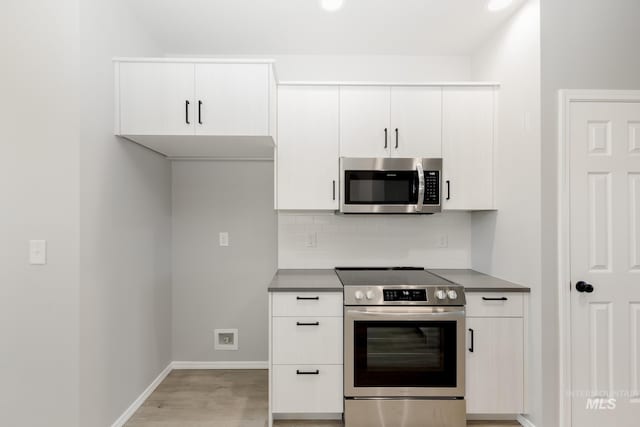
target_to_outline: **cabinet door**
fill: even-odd
[[[339,88],[333,87],[280,86],[278,96],[278,131],[277,159],[278,188],[278,209],[315,210],[334,210],[338,208],[338,203],[339,101]]]
[[[505,318],[467,318],[467,327],[473,331],[473,353],[469,350],[471,346],[471,334],[469,330],[466,364],[466,388],[467,412],[474,414],[511,414],[523,412],[524,396],[524,340],[523,318]]]
[[[390,128],[390,101],[391,91],[390,87],[345,86],[340,88],[340,155],[346,157],[389,157],[392,138],[392,132]]]
[[[422,87],[392,87],[391,92],[391,156],[396,157],[442,157],[442,88]]]
[[[493,179],[494,106],[494,88],[444,88],[443,96],[443,209],[481,210],[494,208]]]
[[[119,135],[192,135],[194,131],[194,125],[196,121],[194,105],[194,65],[183,63],[119,63],[119,92],[120,128]]]
[[[202,135],[260,136],[269,134],[269,64],[195,64],[195,70],[196,110],[200,110],[197,118],[196,135]]]

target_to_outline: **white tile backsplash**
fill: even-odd
[[[336,215],[332,213],[320,213],[280,212],[278,216],[278,243],[279,268],[332,268],[336,266],[367,266],[412,265],[433,268],[470,268],[471,236],[471,215],[467,212],[449,212],[432,215],[369,215]],[[317,247],[306,247],[308,233],[315,233],[317,237]],[[447,234],[448,248],[437,247],[441,234]]]

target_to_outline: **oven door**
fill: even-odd
[[[465,371],[464,353],[465,337],[465,312],[463,307],[355,307],[346,306],[344,316],[344,387],[345,397],[464,397]]]

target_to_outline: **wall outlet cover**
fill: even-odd
[[[219,235],[219,244],[221,247],[225,247],[229,246],[229,233],[227,232],[220,232]]]
[[[230,350],[238,350],[238,329],[214,329],[214,349],[217,350],[229,351]]]
[[[29,240],[29,263],[32,265],[45,265],[47,262],[47,244],[46,240]]]

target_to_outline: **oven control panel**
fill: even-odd
[[[345,286],[344,291],[344,301],[345,305],[366,305],[370,306],[383,305],[407,305],[430,306],[464,306],[466,301],[463,287],[451,284],[450,286]]]
[[[383,289],[383,297],[384,301],[388,302],[403,301],[412,302],[416,302],[420,301],[424,302],[428,301],[426,289]]]

